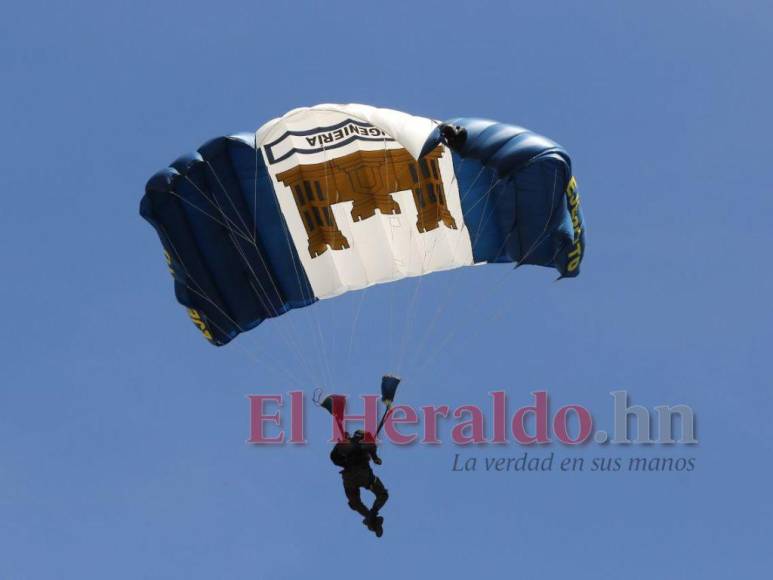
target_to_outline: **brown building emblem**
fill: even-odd
[[[418,215],[416,227],[420,233],[436,229],[442,221],[447,227],[456,229],[456,223],[448,210],[438,160],[444,153],[442,144],[417,162],[405,149],[389,149],[377,151],[359,151],[323,163],[299,165],[276,175],[278,181],[290,188],[307,232],[311,258],[317,257],[330,248],[337,250],[350,248],[349,242],[338,227],[330,207],[341,202],[353,201],[351,215],[355,222],[373,217],[377,208],[382,215],[401,214],[401,209],[391,194],[406,190],[411,190]]]

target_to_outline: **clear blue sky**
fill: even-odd
[[[0,577],[9,579],[90,578],[326,578],[346,572],[369,578],[562,577],[697,578],[759,577],[773,563],[769,543],[773,530],[770,351],[773,335],[770,219],[773,215],[771,76],[773,12],[768,2],[474,2],[392,3],[186,2],[10,2],[0,18],[0,186],[4,202],[0,218],[0,304]],[[554,283],[555,272],[524,268],[508,274],[499,266],[429,277],[420,291],[419,311],[426,312],[453,281],[453,296],[434,336],[463,328],[444,355],[422,369],[404,368],[403,402],[485,404],[488,389],[507,389],[514,404],[527,403],[531,389],[549,389],[555,403],[582,402],[602,424],[609,415],[611,390],[628,389],[640,405],[689,403],[698,415],[699,446],[625,450],[596,446],[534,450],[588,458],[634,454],[697,458],[695,472],[676,474],[451,474],[454,447],[384,447],[380,474],[392,493],[381,541],[368,534],[346,506],[337,473],[327,458],[327,418],[308,408],[309,447],[268,449],[248,446],[248,393],[283,392],[294,386],[259,360],[293,364],[269,323],[227,348],[215,349],[202,340],[174,300],[156,234],[138,215],[138,204],[148,175],[213,136],[252,129],[291,108],[320,102],[363,102],[441,118],[470,114],[520,124],[555,139],[571,151],[588,221],[589,249],[581,278]],[[343,348],[357,295],[317,306],[320,319],[341,329],[331,350],[328,388],[353,393],[376,391],[379,374],[392,368],[401,328],[389,330],[390,312],[410,300],[415,280],[368,292],[350,363]],[[518,456],[521,447],[466,449],[468,455]],[[299,329],[310,320],[294,312]]]

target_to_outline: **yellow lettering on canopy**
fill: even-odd
[[[188,311],[189,316],[194,323],[200,330],[207,340],[211,341],[213,340],[213,336],[207,327],[200,314],[194,309],[190,308],[186,311]]]
[[[582,246],[580,242],[580,238],[582,231],[582,226],[580,222],[579,210],[580,204],[580,197],[577,191],[577,183],[575,177],[572,176],[565,191],[571,215],[573,230],[573,240],[574,246],[573,250],[569,253],[569,257],[573,259],[568,263],[568,271],[573,272],[578,268],[582,257]]]

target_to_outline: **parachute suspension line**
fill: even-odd
[[[403,360],[405,356],[405,352],[407,345],[407,341],[408,331],[410,327],[414,309],[421,285],[424,276],[420,275],[414,288],[407,312],[406,313],[404,319],[403,329],[400,342],[399,358],[397,364],[397,376],[401,375]]]
[[[556,208],[555,200],[556,198],[555,194],[557,182],[557,170],[556,168],[551,198],[551,208],[542,232],[523,256],[515,268],[519,267],[531,253],[541,242],[546,234]],[[494,320],[507,310],[509,303],[506,302],[507,306],[501,308],[485,320],[489,321]],[[514,226],[504,240],[497,252],[497,256],[501,253],[516,228]],[[442,347],[438,347],[416,370],[425,368],[427,362],[438,354]],[[452,339],[458,331],[458,329],[452,329],[452,332],[447,335],[440,344],[444,345]],[[471,338],[477,337],[483,326],[475,324],[476,328]],[[491,289],[490,293],[501,284],[506,276],[502,276]],[[553,258],[559,253],[556,251]],[[485,300],[481,303],[486,304]],[[514,221],[517,216],[514,215]],[[512,272],[512,269],[507,270]]]
[[[190,273],[190,272],[182,258],[182,256],[172,241],[170,236],[166,232],[165,228],[161,226],[164,230],[164,234],[172,249],[177,259],[183,267],[187,279],[197,286],[198,290],[193,288],[186,282],[185,284],[186,288],[204,299],[211,304],[227,319],[242,332],[244,331],[239,324],[226,312],[224,308],[219,305],[203,291],[200,285]]]
[[[355,335],[357,331],[357,326],[363,304],[371,284],[367,284],[361,291],[351,326],[345,363],[346,375],[348,380],[352,380],[352,374],[350,364]],[[384,185],[388,184],[389,180],[389,166],[390,158],[388,152],[387,139],[385,134],[382,139],[384,154]],[[393,166],[394,185],[397,186],[396,173]],[[395,263],[393,262],[394,271],[396,276],[397,272]],[[327,185],[327,171],[325,171],[325,179]]]
[[[402,273],[393,255],[392,268],[394,281],[390,284],[389,293],[388,346],[386,358],[386,365],[390,370],[394,368],[397,359],[395,345],[395,330],[394,332],[395,318],[394,314],[397,289],[397,283]],[[388,182],[389,172],[389,166],[391,161],[395,190],[399,189],[397,186],[396,171],[394,165],[394,160],[389,158],[386,138],[385,134],[382,141],[384,153],[384,180],[385,186]],[[392,226],[390,224],[390,244],[394,239]]]
[[[338,384],[341,376],[340,361],[340,357],[335,356],[339,349],[338,340],[339,330],[343,325],[337,321],[342,320],[342,317],[336,315],[336,311],[337,301],[328,308],[327,321],[321,325],[323,351],[330,376],[331,385]],[[324,190],[329,197],[330,193],[330,175],[329,166],[332,160],[328,159],[327,148],[322,142],[324,175]],[[334,209],[334,205],[338,200],[338,191],[333,181],[333,187],[336,197],[334,201],[331,197],[329,211],[332,215]],[[331,356],[328,357],[327,350],[327,343],[325,340],[327,336],[331,336],[330,345],[330,350]],[[328,331],[325,335],[325,327]]]
[[[320,324],[319,317],[315,309],[311,316],[313,316],[316,326],[320,344],[320,348],[318,352],[321,353],[323,365],[328,387],[334,385],[334,375],[331,366],[331,361],[328,352],[326,337],[323,327],[324,325]],[[324,176],[326,188],[328,190],[329,177],[328,176],[328,166],[330,162],[325,145],[322,145],[323,155],[323,165],[325,172]],[[334,211],[331,205],[329,211]],[[329,315],[332,316],[332,309]],[[332,324],[328,324],[329,329]],[[331,334],[328,331],[327,335]]]
[[[198,184],[194,181],[187,174],[183,176],[187,182],[196,189],[203,199],[209,203],[220,215],[224,223],[224,227],[229,228],[238,233],[240,237],[250,242],[252,241],[247,230],[242,231],[236,223],[223,212],[222,208],[216,199],[210,197],[200,188]],[[213,217],[209,214],[205,214],[209,217]]]
[[[243,249],[232,236],[231,242],[260,289],[260,292],[251,281],[250,287],[256,295],[264,309],[273,313],[276,319],[281,315],[273,305],[268,295],[268,291],[263,285]],[[291,322],[288,330],[278,320],[277,325],[291,351],[303,362],[303,351],[299,347]],[[257,243],[257,238],[248,243],[255,249],[264,269],[268,274],[275,294],[279,303],[283,303],[283,299],[266,261]],[[207,164],[217,180],[235,212],[238,213],[232,199],[223,185],[213,166],[208,161]],[[225,215],[218,201],[217,205],[222,215]],[[248,230],[247,224],[242,220],[244,228]]]
[[[211,163],[207,159],[205,161],[219,185],[234,212],[239,218],[243,227],[245,232],[249,234],[249,227],[241,214],[236,207],[231,197]],[[257,246],[257,239],[255,234],[252,238],[253,245]]]
[[[315,328],[311,328],[308,334],[312,337],[317,355],[312,357],[316,364],[317,370],[312,376],[312,382],[317,383],[321,379],[326,387],[332,383],[326,366],[326,362],[323,351],[324,342],[317,314],[315,308],[311,307],[312,315],[311,317],[315,324]],[[302,294],[305,301],[310,301],[313,295],[313,291],[310,286],[310,282],[308,280],[304,283],[299,282],[299,286],[302,290]]]
[[[262,285],[243,250],[238,244],[234,243],[235,248],[239,254],[250,273],[260,287],[259,290],[253,281],[249,280],[250,287],[256,296],[262,307],[268,312],[272,312],[275,318],[279,317],[278,311],[273,306],[266,290]],[[308,373],[310,371],[304,357],[302,348],[301,350],[291,329],[286,328],[278,319],[276,326],[287,347],[306,369]]]
[[[252,238],[255,243],[255,249],[259,251],[257,247],[257,216],[258,186],[258,172],[260,152],[257,141],[257,133],[254,134],[254,148],[255,156],[254,163],[253,186],[253,234]],[[306,373],[308,379],[313,380],[313,374],[309,362],[306,357],[302,348],[298,348],[294,353],[297,358],[299,358]],[[288,319],[288,323],[291,328],[291,333],[295,335],[295,329],[291,319]],[[279,319],[276,322],[278,326],[284,323]]]
[[[452,280],[446,286],[446,292],[443,299],[439,302],[431,320],[420,341],[412,359],[409,364],[410,369],[416,366],[421,355],[425,352],[428,340],[431,336],[438,321],[449,305],[451,294],[457,287],[462,270],[461,268],[457,268],[452,274]],[[512,229],[505,238],[496,253],[497,257],[501,253],[512,235]]]
[[[227,223],[220,220],[197,205],[178,194],[177,192],[171,190],[167,193],[169,193],[195,209],[219,225],[227,229],[228,227]],[[249,237],[245,235],[238,231],[239,236],[244,240],[249,242]],[[194,187],[199,188],[194,183]],[[205,197],[211,204],[212,202]],[[225,221],[228,221],[227,217]]]
[[[425,330],[418,342],[417,346],[409,363],[408,367],[411,368],[415,367],[415,360],[421,356],[425,349],[427,341],[431,335],[438,320],[441,314],[444,310],[449,300],[454,286],[460,274],[461,268],[457,268],[451,275],[452,279],[450,283],[446,285],[446,291],[443,299],[438,303],[430,323]]]
[[[553,217],[554,211],[556,208],[555,204],[557,179],[558,169],[556,168],[554,172],[554,177],[553,186],[551,194],[551,209],[542,231],[532,244],[525,254],[521,258],[516,266],[516,268],[524,263],[524,262],[539,245],[544,241],[544,237],[547,233],[551,221]],[[553,257],[554,260],[557,253],[556,252]]]
[[[495,212],[495,207],[492,203],[490,214],[489,211],[489,201],[491,192],[493,192],[503,179],[497,178],[483,197],[485,201],[483,209],[481,213],[481,217],[479,221],[475,238],[472,243],[473,248],[477,244],[484,227],[488,221],[488,220]],[[470,209],[476,206],[481,201],[479,200],[474,204],[472,205]]]
[[[437,343],[435,347],[419,366],[416,367],[415,372],[419,372],[426,367],[428,363],[432,361],[455,336],[459,331],[459,326],[457,323],[451,330],[442,340]],[[473,317],[480,313],[484,308],[488,306],[488,297],[500,286],[507,276],[511,275],[512,269],[508,269],[496,281],[489,289],[487,295],[481,301],[476,309],[472,313]],[[474,338],[477,333],[469,338]]]
[[[384,132],[382,141],[384,156],[384,183],[386,187],[389,182],[389,165],[392,164],[393,190],[398,191],[396,173],[393,158],[390,157],[388,151],[387,137]],[[353,342],[362,306],[369,291],[371,285],[369,282],[362,291],[353,322],[350,337],[349,350],[347,356],[347,368],[349,368],[348,360],[350,360]],[[392,267],[393,271],[393,275],[396,279],[399,273],[396,262],[393,259]],[[394,239],[393,232],[393,228],[390,227],[390,244]]]
[[[409,337],[412,336],[414,310],[420,294],[423,282],[424,274],[433,256],[439,240],[439,236],[435,236],[434,242],[430,248],[427,248],[426,243],[422,242],[424,250],[420,267],[420,273],[417,280],[409,303],[409,307],[406,313],[400,343],[399,357],[397,361],[397,374],[401,374],[407,351]],[[455,255],[461,238],[461,231],[457,238],[452,254]],[[471,183],[465,195],[469,192],[475,182],[483,171],[482,167],[472,184]],[[451,185],[456,179],[456,171],[455,168],[452,173]],[[438,220],[440,208],[435,206],[436,218]],[[462,201],[465,197],[460,197],[460,206]],[[410,230],[411,238],[412,239],[413,230]]]
[[[271,368],[275,372],[278,370],[285,375],[292,385],[302,386],[304,382],[300,380],[291,370],[289,365],[284,365],[274,362],[276,361],[267,355],[261,356],[261,352],[257,349],[253,350],[247,348],[238,341],[233,341],[233,344],[254,363],[261,363]],[[215,320],[208,320],[208,323],[225,335],[225,331]],[[195,293],[199,294],[203,298],[207,299],[207,297],[191,289]],[[240,332],[244,332],[240,327]]]
[[[490,315],[484,318],[482,323],[475,323],[473,332],[467,337],[468,342],[476,339],[489,322],[501,317],[502,314],[512,307],[512,302],[504,301],[505,305]],[[419,368],[423,369],[426,363],[442,351],[443,347],[450,342],[458,332],[459,328],[455,328],[443,341],[442,343],[432,354]],[[508,268],[490,289],[488,295],[491,296],[494,292],[510,274],[513,270]],[[484,300],[482,304],[477,309],[474,314],[482,314],[483,309],[489,300]]]
[[[394,364],[396,361],[396,351],[394,347],[394,314],[395,296],[397,292],[397,284],[390,284],[389,312],[388,333],[388,347],[387,362]]]
[[[321,378],[322,386],[328,388],[333,384],[326,351],[324,336],[317,311],[317,308],[309,308],[314,326],[310,328],[308,333],[313,340],[316,353],[314,359],[319,370],[317,376]],[[308,276],[302,284],[300,275],[294,262],[293,265],[298,283],[303,295],[305,301],[311,301],[314,295]],[[285,239],[289,252],[292,253],[292,248],[289,231],[289,226],[285,223]],[[327,171],[327,160],[325,157],[325,168]],[[283,215],[278,207],[279,215]],[[320,379],[318,378],[315,382],[319,383]]]
[[[279,312],[274,306],[266,289],[254,270],[243,249],[236,239],[238,230],[232,220],[228,219],[217,198],[213,195],[211,200],[186,174],[186,180],[194,186],[205,199],[209,200],[212,205],[217,208],[226,223],[226,229],[229,235],[229,239],[250,273],[261,290],[259,292],[251,282],[250,286],[260,302],[262,307],[276,318],[280,316]],[[241,235],[246,242],[254,248],[268,276],[279,303],[283,303],[283,299],[269,268],[258,245],[256,240],[252,240],[247,236]],[[303,362],[303,351],[297,345],[291,329],[289,335],[282,324],[278,324],[282,337],[291,352]],[[223,185],[213,166],[207,161],[208,166],[212,172],[226,197],[234,210],[238,214],[232,199]],[[243,223],[244,228],[248,230],[247,224]]]
[[[389,320],[389,342],[388,361],[390,372],[395,368],[399,376],[399,354],[402,349],[398,350],[397,344],[395,312],[395,307],[397,292],[398,291],[396,283],[393,283],[390,293]],[[389,169],[391,165],[393,180],[393,188],[395,191],[399,190],[399,184],[397,178],[397,173],[393,157],[388,157],[386,135],[383,140],[385,160],[385,184],[388,183]],[[402,277],[403,272],[400,269],[396,260],[393,260],[393,266],[395,279]],[[409,227],[409,247],[413,247],[413,229]],[[410,318],[410,312],[403,313],[403,326],[407,324]],[[410,268],[410,260],[407,267]]]
[[[314,358],[316,365],[319,369],[316,376],[321,378],[324,387],[329,387],[332,383],[327,368],[326,359],[323,352],[324,341],[316,309],[311,307],[312,313],[311,318],[315,326],[309,329],[309,333],[314,343],[317,354]],[[310,280],[302,284],[304,298],[307,296],[307,289],[309,298],[306,300],[310,300],[313,295],[313,290],[310,286]]]
[[[349,338],[345,363],[346,374],[347,380],[352,381],[352,374],[350,364],[355,335],[357,331],[357,326],[362,307],[370,287],[369,283],[361,290],[360,295],[350,329]],[[384,154],[384,184],[387,185],[389,176],[388,163],[389,159],[386,136],[385,134],[382,139]],[[326,170],[325,177],[327,184],[327,172]],[[363,262],[363,268],[365,266]],[[395,266],[393,262],[393,267]]]
[[[450,181],[449,185],[453,185],[453,183],[457,181],[456,172],[456,168],[454,168],[454,169],[451,181]],[[458,169],[460,173],[464,164],[465,158],[461,158]],[[453,157],[452,159],[452,168],[453,166]]]
[[[409,307],[406,313],[400,343],[399,357],[397,363],[397,374],[401,375],[407,351],[409,331],[412,327],[412,320],[414,311],[422,285],[424,276],[420,274],[417,281],[409,303]],[[431,258],[437,245],[437,236],[433,245],[429,250],[425,246],[421,266],[421,272],[423,273],[427,266],[427,257]],[[458,235],[453,254],[455,254],[462,235]],[[483,168],[481,170],[476,178],[465,193],[465,198],[472,186],[475,182],[482,172]],[[456,178],[456,170],[452,173]],[[464,197],[460,198],[460,206],[461,201]],[[463,229],[467,226],[463,224]],[[435,211],[439,211],[438,207]]]
[[[491,193],[502,180],[500,177],[495,180],[492,179],[493,182],[487,191],[482,195],[480,199],[479,199],[468,208],[468,211],[476,207],[484,200],[487,204],[489,194]],[[462,226],[466,228],[466,224]]]
[[[416,366],[421,359],[419,355],[423,354],[428,346],[427,341],[431,336],[438,321],[449,305],[451,293],[456,289],[462,269],[458,269],[454,271],[452,280],[447,286],[447,291],[443,300],[438,306],[433,316],[433,318],[428,328],[425,332],[412,360],[409,367],[414,368],[423,368],[424,364]],[[496,254],[499,255],[506,245],[512,235],[512,231],[505,237]],[[442,340],[445,341],[448,336],[457,332],[453,327]],[[498,283],[506,277],[504,274]]]
[[[295,260],[292,260],[293,269],[297,285],[300,290],[304,302],[310,302],[313,296],[313,292],[311,288],[308,279],[302,282]],[[278,215],[281,217],[286,245],[291,256],[293,251],[289,233],[289,228],[279,205],[278,199],[275,193],[273,199]],[[301,348],[296,348],[295,353],[302,361],[307,368],[309,373],[309,377],[312,383],[317,381],[321,373],[319,371],[315,372],[311,370],[311,365],[304,354],[305,349]],[[257,132],[254,135],[254,146],[256,153],[256,178],[257,176],[257,160],[259,149],[257,138]],[[318,363],[319,363],[318,357],[311,357]],[[256,180],[256,197],[257,200],[257,178]],[[292,321],[288,320],[288,323],[292,325]],[[312,312],[316,309],[311,308]]]
[[[473,187],[477,182],[480,177],[483,173],[485,166],[481,166],[481,168],[478,173],[474,179],[470,184],[465,192],[460,198],[460,204],[465,200],[472,190]]]
[[[439,319],[440,315],[444,313],[450,301],[450,297],[458,285],[460,273],[458,268],[448,286],[444,298],[436,309],[431,322],[428,328],[425,332],[412,356],[411,363],[422,355],[427,341],[430,337],[435,325]],[[485,205],[479,221],[476,235],[471,245],[474,247],[478,240],[482,231],[484,225],[492,213],[487,215],[488,209],[488,202],[490,194],[497,186],[500,182],[501,178],[494,179],[492,174],[492,183],[481,199],[485,199]],[[454,251],[456,253],[461,236],[458,236]],[[474,181],[465,193],[464,198],[468,195],[470,190],[474,184]],[[509,234],[505,241],[497,252],[497,256],[509,237]],[[468,209],[473,209],[481,200],[479,200]],[[462,229],[467,227],[465,222]],[[480,171],[476,180],[480,175]],[[409,364],[409,367],[414,365]]]
[[[352,377],[351,369],[350,365],[352,352],[353,348],[354,338],[361,310],[365,299],[367,287],[360,292],[360,296],[353,320],[352,324],[344,367],[347,373],[347,379],[351,381]]]
[[[340,384],[340,371],[338,359],[336,355],[338,347],[338,330],[339,326],[334,306],[332,303],[328,310],[328,318],[329,322],[326,327],[329,349],[331,354],[329,362],[330,366],[332,380],[334,380],[336,385]]]
[[[200,297],[209,303],[242,332],[245,330],[219,305],[210,297],[206,294],[198,283],[190,273],[181,255],[172,241],[170,236],[164,232],[166,238],[179,262],[183,267],[186,277],[194,284],[198,286],[198,290],[191,287],[186,281],[185,285],[187,289]],[[267,358],[261,361],[272,367],[276,364],[276,369],[278,369],[283,373],[291,380],[291,384],[301,384],[295,375],[290,371],[290,367],[271,360]],[[258,357],[257,353],[251,353],[240,344],[237,340],[236,344],[254,360]],[[226,331],[213,320],[208,320],[217,330],[226,335]]]
[[[398,374],[401,372],[410,334],[413,327],[413,316],[417,300],[420,295],[424,280],[424,275],[439,240],[439,236],[435,236],[432,247],[428,248],[426,243],[422,237],[417,238],[421,243],[423,250],[421,261],[419,264],[419,274],[410,300],[409,307],[406,313],[401,340],[401,344],[399,356],[397,363]],[[440,208],[436,205],[435,210],[436,214],[435,217],[439,222],[439,216]],[[409,229],[411,243],[413,241],[414,229]],[[452,172],[452,184],[456,174]],[[393,170],[396,180],[396,173],[393,162]],[[398,184],[395,180],[395,186]]]
[[[473,181],[468,187],[464,194],[460,196],[460,204],[467,197],[483,171],[484,167],[481,168]],[[489,195],[497,185],[501,179],[496,179],[485,193],[481,197],[481,199],[485,199],[487,204]],[[458,249],[462,236],[458,235],[453,250],[454,255]],[[482,227],[481,223],[483,219],[483,214],[481,217],[481,222],[479,222],[478,233],[475,240],[472,244],[474,246],[480,234]],[[422,264],[422,272],[426,267],[427,253],[426,248]],[[429,259],[434,254],[434,250],[437,244],[437,239],[429,253]],[[463,221],[462,230],[468,229],[467,224]],[[468,209],[472,209],[477,206],[480,201],[479,200]]]
[[[428,262],[427,257],[431,258],[437,245],[439,236],[435,236],[434,242],[432,246],[429,250],[425,247],[421,265],[421,275],[417,276],[417,281],[410,301],[408,310],[406,314],[401,341],[400,352],[397,367],[397,372],[398,376],[401,374],[407,350],[408,343],[408,339],[411,335],[413,326],[413,320],[415,308],[422,286],[424,279],[424,273],[427,267]],[[457,236],[457,248],[459,238]]]

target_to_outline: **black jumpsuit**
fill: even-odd
[[[379,478],[375,476],[370,466],[370,459],[378,459],[375,443],[347,439],[342,442],[336,444],[331,453],[331,460],[337,465],[343,467],[341,471],[344,489],[348,502],[349,507],[359,513],[364,517],[375,517],[388,499],[388,492]],[[368,489],[376,496],[371,510],[367,509],[360,497],[360,488]]]

